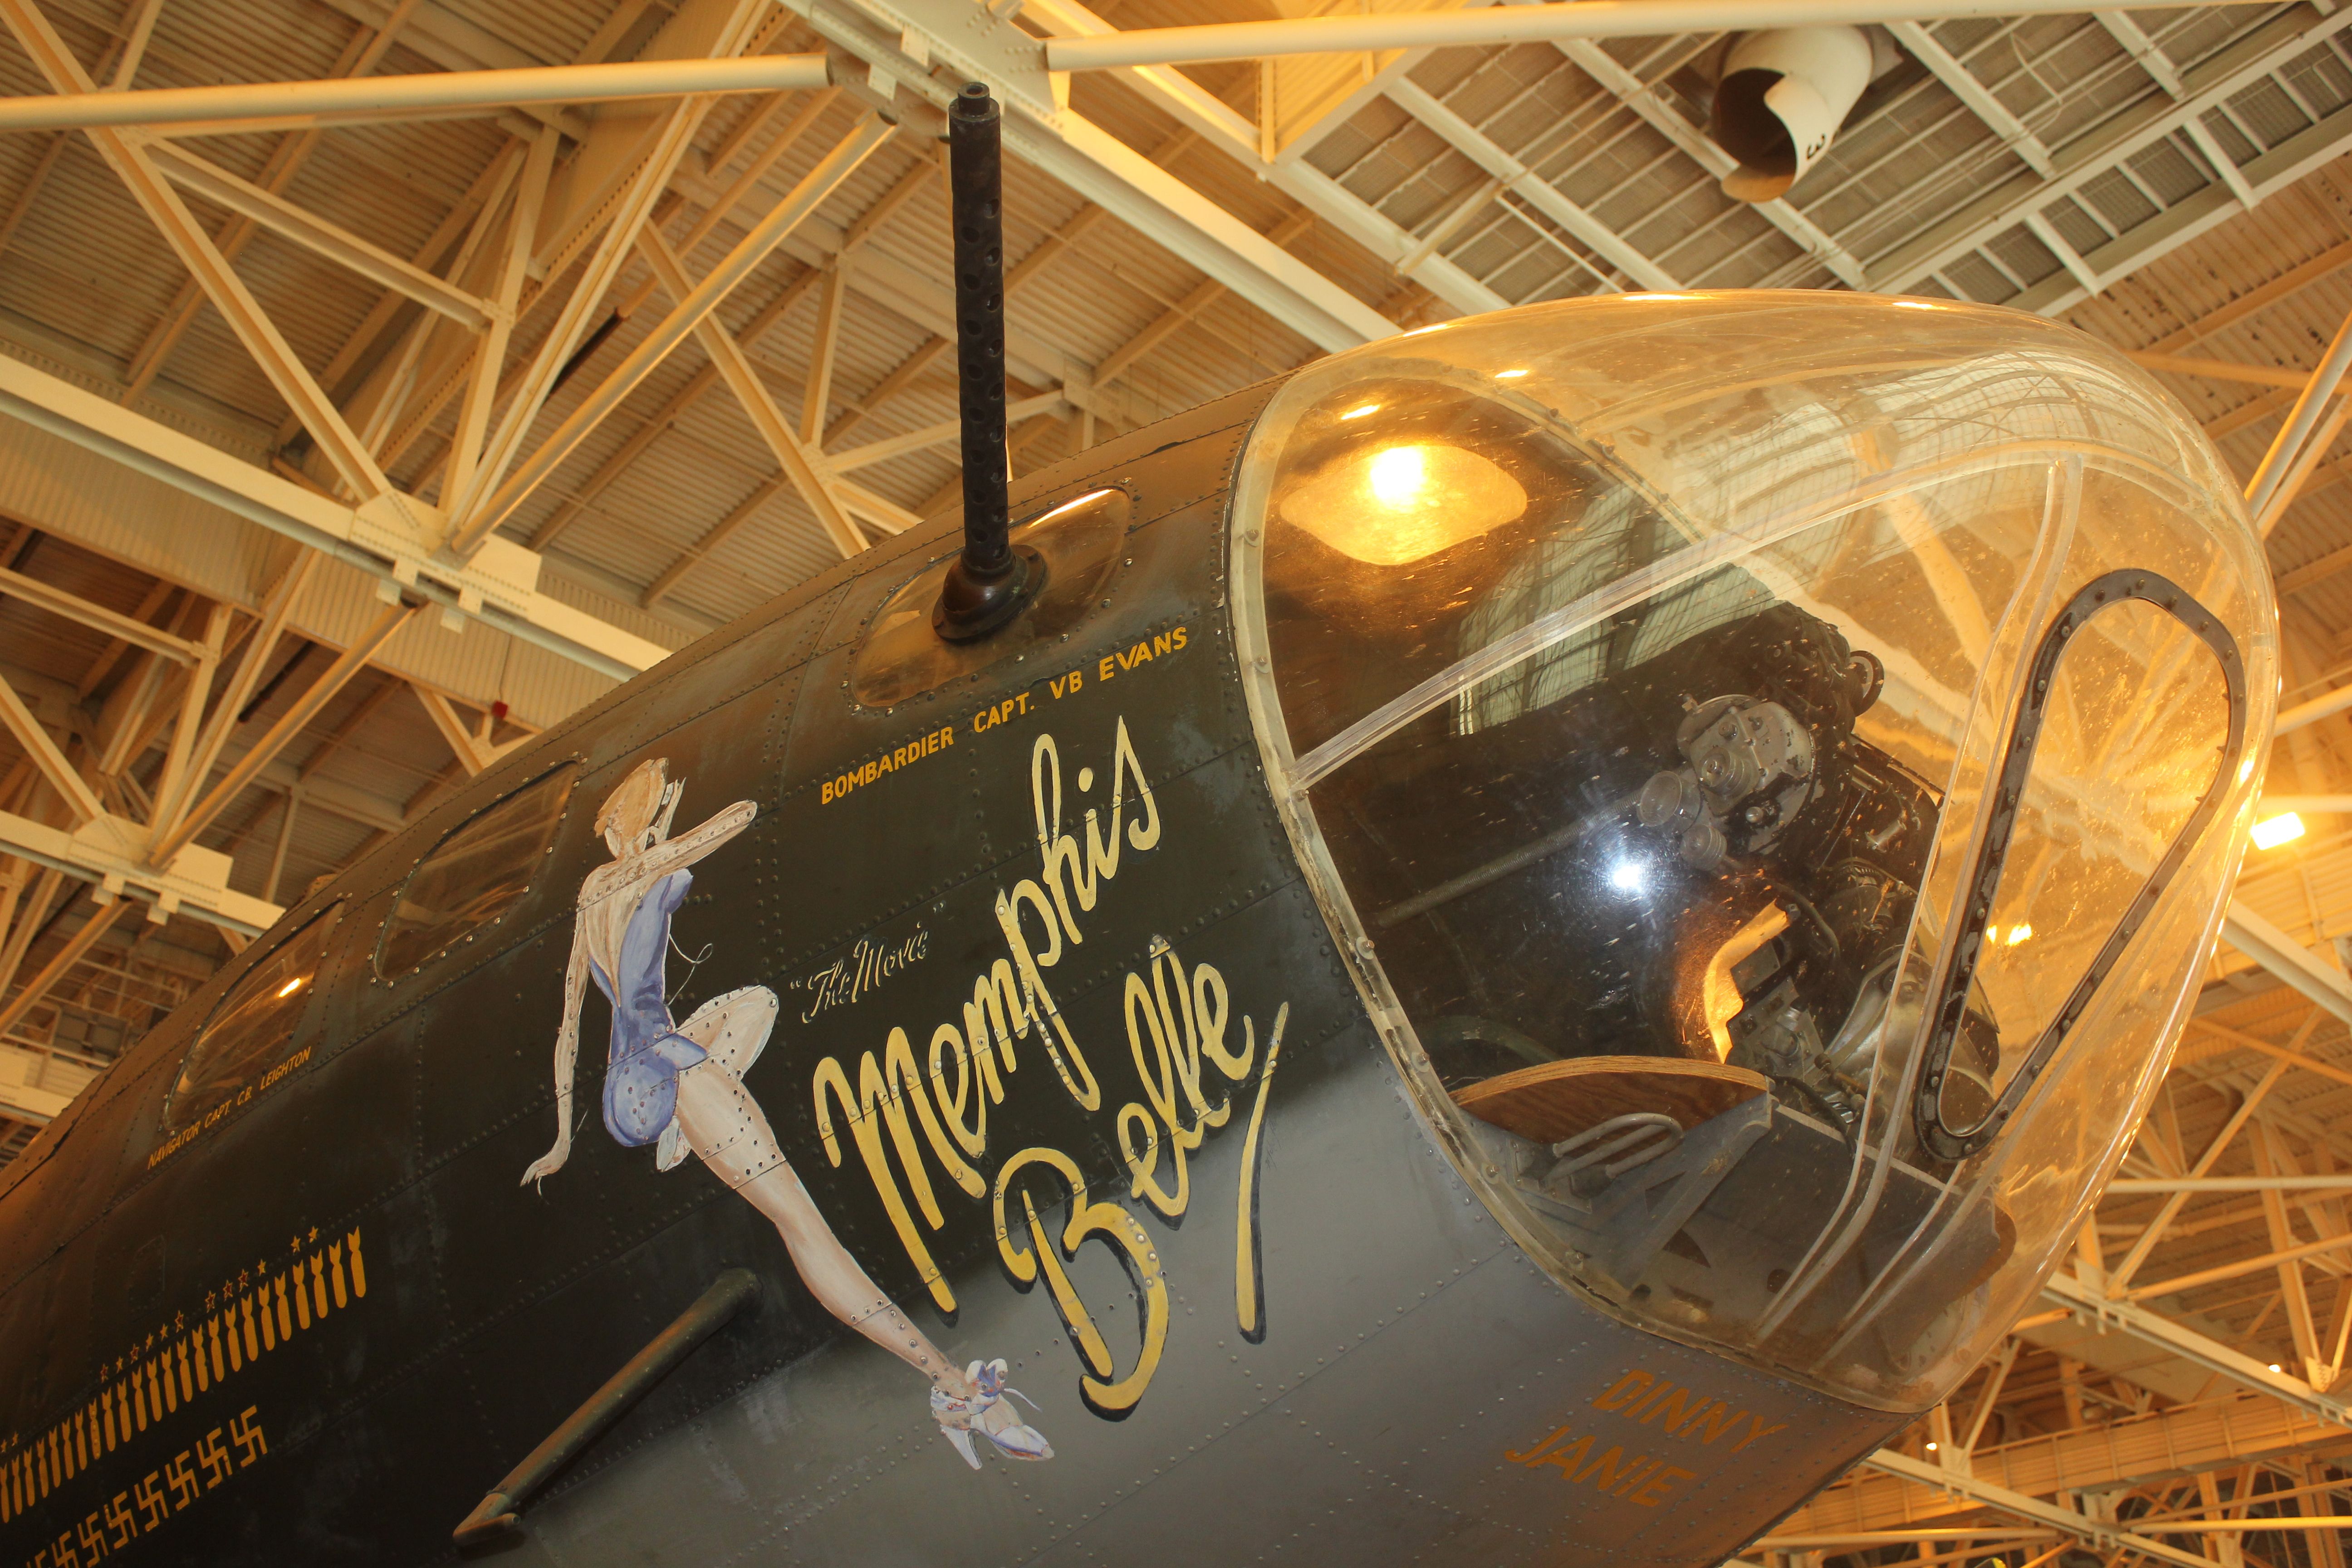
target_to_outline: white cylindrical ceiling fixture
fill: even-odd
[[[1715,96],[1712,130],[1716,141],[1740,162],[1721,182],[1725,193],[1746,202],[1778,200],[1826,152],[1835,133],[1874,75],[1874,50],[1869,37],[1856,26],[1795,26],[1749,33],[1736,39],[1727,49]]]

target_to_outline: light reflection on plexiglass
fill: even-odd
[[[1239,621],[1263,742],[1318,890],[1413,1083],[1489,1203],[1554,1271],[1634,1320],[1891,1409],[1930,1405],[2012,1319],[2077,1226],[2153,1092],[2244,842],[2275,685],[2269,579],[2231,481],[2196,426],[2138,370],[2071,330],[2006,311],[1843,295],[1754,293],[1591,299],[1473,319],[1337,355],[1295,376],[1261,416],[1238,478],[1234,521]],[[2070,598],[2126,567],[2130,584]]]

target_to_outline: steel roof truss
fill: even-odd
[[[172,142],[152,140],[141,143],[156,168],[174,184],[381,286],[396,290],[474,331],[488,331],[499,307],[454,286],[342,227]]]

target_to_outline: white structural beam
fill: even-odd
[[[2352,977],[2321,959],[2242,901],[2233,900],[2225,916],[2221,939],[2336,1017],[2352,1024]]]
[[[184,805],[205,784],[274,655],[293,606],[313,576],[321,558],[315,552],[300,551],[272,587],[237,666],[213,712],[195,742],[186,769],[178,776],[176,790],[159,793],[150,817],[160,832],[175,823]]]
[[[1417,83],[1405,77],[1388,84],[1388,97],[1553,221],[1647,289],[1673,290],[1684,287],[1681,280],[1560,192],[1558,187],[1536,174]]]
[[[2352,314],[2347,314],[2316,368],[2308,380],[2245,489],[2247,509],[2256,519],[2257,533],[2267,534],[2284,503],[2298,490],[2311,463],[2326,449],[2342,425],[2342,410],[2337,410],[2331,427],[2315,442],[2313,437],[2352,363]]]
[[[2141,1304],[2109,1300],[2074,1276],[2061,1271],[2043,1282],[2043,1299],[2093,1325],[2100,1334],[2116,1330],[2166,1351],[2252,1392],[2270,1395],[2335,1426],[2352,1426],[2352,1405],[2315,1390],[2310,1384],[2210,1338]]]
[[[2352,8],[2337,7],[2331,15],[2299,7],[2273,18],[2189,74],[2186,95],[2175,100],[2153,97],[2099,121],[2082,135],[2051,149],[2058,176],[2049,180],[2024,171],[1996,184],[1960,210],[1868,261],[1873,274],[1887,292],[1918,289],[1962,258],[2078,194],[2142,152],[2292,63],[2352,23]],[[2242,210],[2239,195],[2226,184],[2217,182],[2210,189],[2176,204],[2081,258],[2102,286],[2112,283]],[[2352,145],[2352,112],[2339,111],[2253,160],[2239,172],[2259,199],[2292,184]],[[2037,285],[2009,303],[2048,315],[2066,310],[2094,291],[2070,273]]]
[[[2184,1568],[2220,1568],[2212,1560],[2135,1531],[2124,1526],[1980,1480],[1957,1469],[1951,1469],[1883,1448],[1862,1461],[1866,1467],[1978,1502],[2010,1515],[2046,1525],[2109,1552],[2126,1551]]]
[[[2235,1193],[2277,1191],[2352,1192],[2352,1173],[2180,1178],[2118,1178],[2110,1182],[2104,1192],[2111,1195],[2151,1194],[2179,1193]]]
[[[2190,118],[2182,128],[2217,176],[2229,185],[2242,208],[2250,209],[2259,202],[2260,196],[2201,118]]]
[[[151,864],[168,865],[182,847],[188,846],[254,781],[271,760],[300,733],[319,712],[368,662],[383,645],[418,612],[397,603],[383,606],[375,621],[275,720],[268,731],[248,749],[223,777],[174,820],[160,820],[152,830],[157,836],[147,855]],[[192,778],[187,792],[192,796],[206,781]]]
[[[160,89],[0,99],[0,132],[118,127],[170,127],[181,134],[220,134],[226,130],[294,129],[396,120],[480,117],[526,104],[559,104],[819,89],[828,84],[824,54],[632,61],[633,62]]]
[[[232,857],[194,846],[182,847],[163,868],[147,864],[146,826],[110,815],[98,816],[71,831],[0,811],[0,849],[78,879],[142,900],[166,914],[176,912],[248,935],[257,935],[270,927],[283,912],[281,908],[228,888]]]
[[[905,456],[913,452],[952,443],[961,437],[961,426],[960,420],[949,420],[924,426],[899,436],[884,438],[823,456],[824,467],[836,474]],[[1041,414],[1053,413],[1070,405],[1065,394],[1057,389],[1007,405],[1007,425],[1015,424]]]
[[[1329,352],[1394,334],[1394,323],[1145,156],[1083,118],[1066,111],[1052,121],[1008,117],[1004,136],[1008,148],[1144,234],[1147,237]]]
[[[857,264],[848,271],[849,290],[869,304],[951,342],[954,335],[955,301],[949,285],[939,278],[870,246],[857,252]],[[1096,388],[1089,365],[1011,321],[1007,322],[1006,365],[1009,374],[1035,385],[1058,385],[1068,403],[1103,417],[1139,422],[1156,416],[1133,408],[1122,388]],[[819,271],[845,251],[849,233],[819,216],[806,220],[783,242],[783,252]],[[673,187],[699,204],[719,200],[721,194],[718,185],[681,169]],[[747,226],[757,222],[767,209],[746,201],[734,209],[735,220]],[[712,384],[719,379],[716,367],[709,367]]]
[[[5,414],[201,498],[377,579],[392,595],[404,589],[616,679],[625,679],[667,657],[667,647],[593,617],[538,590],[541,557],[509,541],[491,539],[464,565],[438,559],[418,518],[437,522],[436,510],[415,497],[399,497],[400,507],[377,503],[354,509],[270,474],[203,442],[18,362],[0,356],[0,414]]]
[[[305,757],[299,766],[281,755],[268,762],[254,778],[254,787],[281,795],[299,789],[306,809],[320,809],[352,824],[389,834],[403,831],[411,822],[404,803],[318,773],[319,767],[333,754],[331,748],[348,737],[341,724],[322,747]],[[36,712],[54,725],[61,714],[70,714],[79,700],[75,687],[0,661],[0,678],[24,697]],[[388,680],[352,710],[359,715],[373,712],[406,683],[405,679]],[[213,758],[213,766],[236,767],[253,748],[231,742]],[[489,662],[510,672],[516,661],[502,656]],[[373,598],[367,600],[371,616],[375,608]],[[509,722],[523,722],[509,712]]]
[[[743,410],[812,513],[845,559],[865,550],[866,542],[848,516],[821,467],[821,458],[797,436],[739,343],[708,307],[694,309],[710,292],[711,279],[693,282],[659,233],[649,227],[640,235],[640,243],[660,285],[675,302],[667,322],[691,313],[691,326]],[[838,271],[829,282],[839,283]]]
[[[2323,693],[2285,709],[2279,713],[2273,727],[2273,737],[2291,732],[2352,708],[2352,684]]]
[[[902,533],[926,521],[912,511],[853,481],[837,478],[830,481],[831,488],[839,495],[843,508],[854,517],[874,524],[889,534]]]
[[[120,131],[95,127],[88,132],[95,147],[194,277],[271,384],[301,422],[346,487],[354,494],[372,499],[389,492],[389,482],[373,456],[265,311],[218,246],[149,157],[143,142]],[[51,88],[69,96],[97,96],[96,84],[33,0],[0,0],[0,16]]]
[[[495,286],[499,316],[477,347],[445,460],[441,494],[448,499],[467,494],[489,433],[489,423],[507,355],[561,136],[543,127],[533,139],[507,220]],[[486,205],[474,237],[485,237],[494,207]],[[414,335],[405,352],[419,352],[425,334]],[[388,397],[382,406],[388,416],[395,400]]]
[[[173,183],[387,289],[394,289],[475,331],[488,331],[495,307],[425,269],[172,142],[152,142],[146,151],[159,171]]]
[[[137,907],[133,901],[121,899],[103,888],[91,895],[95,907],[40,970],[28,979],[0,1009],[0,1036],[13,1029],[85,955],[129,908]]]
[[[193,663],[199,655],[198,645],[48,584],[6,568],[0,568],[0,596],[16,598],[181,664]]]
[[[2037,174],[2051,178],[2057,172],[2047,147],[1966,65],[1943,47],[1927,28],[1916,21],[1892,21],[1888,26],[1906,49],[1971,110],[2005,145],[2019,155]]]
[[[12,1044],[0,1044],[0,1114],[42,1126],[60,1113],[96,1075],[98,1069],[64,1057]]]
[[[587,252],[551,323],[519,369],[503,415],[490,429],[464,491],[441,491],[448,523],[440,539],[447,553],[460,560],[471,557],[495,525],[489,507],[548,400],[629,259],[636,235],[653,216],[672,174],[685,157],[712,102],[708,98],[688,98],[651,113],[615,116],[609,125],[601,123],[565,170],[555,207],[572,221],[554,225],[561,261],[550,260],[550,280],[567,269],[575,247]],[[766,0],[688,0],[646,47],[651,58],[710,59],[735,57],[751,45],[757,24],[769,9]],[[611,191],[611,200],[586,205],[598,189]]]
[[[2144,71],[2170,97],[2180,98],[2186,89],[2177,67],[2160,47],[2125,10],[2105,10],[2093,13],[2100,24],[2132,57]]]
[[[1345,99],[1325,110],[1314,124],[1275,149],[1269,162],[1260,128],[1174,68],[1141,68],[1119,73],[1137,91],[1184,126],[1367,249],[1377,258],[1423,286],[1458,313],[1469,314],[1501,309],[1511,304],[1359,196],[1305,160],[1315,143],[1391,85],[1405,79],[1428,51],[1407,50],[1386,62]],[[1077,0],[1027,0],[1022,15],[1051,31],[1076,36],[1108,35],[1117,30]]]
[[[1393,334],[1397,327],[1332,280],[1102,128],[1067,108],[1045,68],[1043,43],[992,11],[941,0],[857,0],[855,11],[814,0],[785,0],[824,38],[890,82],[945,109],[961,80],[986,81],[1004,105],[1004,148],[1329,353]],[[871,269],[862,263],[850,286],[865,293]],[[937,66],[945,66],[953,80],[934,79]]]
[[[185,489],[27,423],[0,417],[0,512],[171,586],[261,619],[291,556],[303,552],[281,535]],[[510,635],[487,604],[480,618],[421,626],[389,643],[377,662],[386,671],[436,689],[474,710],[505,700],[516,721],[545,729],[604,694],[628,668]],[[322,557],[289,614],[286,633],[332,647],[345,647],[375,615],[381,594],[393,591],[382,571]],[[579,613],[665,648],[676,648],[711,626],[647,614],[629,596],[607,593],[558,563],[548,562],[537,590]],[[415,592],[439,602],[453,599],[446,586],[420,577]],[[231,450],[251,468],[259,455]],[[18,689],[31,700],[36,693],[19,680]]]
[[[1266,157],[1259,129],[1172,67],[1144,66],[1120,73],[1139,93],[1236,160],[1465,314],[1500,309],[1514,304],[1434,252],[1435,245],[1405,230],[1305,159],[1316,137],[1301,135]],[[1607,51],[1588,39],[1564,36],[1551,40],[1560,52],[1708,173],[1719,178],[1738,162]],[[1861,289],[1872,286],[1862,262],[1786,199],[1755,205],[1755,211],[1850,286]],[[1370,97],[1385,94],[1419,117],[1410,72],[1428,50],[1408,47],[1381,67],[1354,94],[1324,113],[1317,124],[1327,130],[1348,119]],[[1119,33],[1077,0],[1029,0],[1024,14],[1070,37],[1117,37]],[[1667,287],[1632,268],[1630,242],[1591,219],[1590,234],[1573,226],[1558,202],[1547,201],[1543,211],[1650,287]],[[1449,129],[1440,121],[1426,121],[1441,136]],[[1481,158],[1492,176],[1503,178],[1496,165]],[[1523,199],[1534,200],[1528,188],[1517,187]],[[1653,262],[1653,277],[1664,273]]]
[[[449,542],[453,551],[467,555],[489,540],[493,531],[668,354],[697,331],[712,310],[888,138],[894,127],[868,113],[658,322],[619,364],[567,415],[562,424],[475,510],[462,519]]]
[[[2261,809],[2266,813],[2290,812],[2320,815],[2336,815],[2352,814],[2352,795],[2265,795],[2261,799]]]
[[[499,744],[489,741],[487,718],[482,733],[470,732],[446,697],[428,689],[411,685],[408,689],[412,690],[468,776],[477,775],[510,751],[532,738],[527,735]]]
[[[1070,71],[1232,61],[1298,54],[1466,46],[1500,46],[1570,38],[1596,39],[1826,25],[1861,26],[1898,21],[1925,22],[1955,18],[2080,13],[2082,0],[1580,0],[1576,3],[1425,11],[1368,12],[1265,21],[1142,29],[1046,40],[1045,63],[1052,71]],[[2189,8],[2207,0],[2155,0],[2134,9]]]
[[[98,797],[12,686],[0,679],[0,727],[5,727],[40,774],[68,807],[79,825],[102,816],[104,808]]]

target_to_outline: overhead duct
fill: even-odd
[[[1721,180],[1725,193],[1743,201],[1764,202],[1780,198],[1822,156],[1843,121],[1873,78],[1895,63],[1893,46],[1853,26],[1822,26],[1758,31],[1736,37],[1725,55],[1715,97],[1711,130],[1716,140],[1740,163]]]

